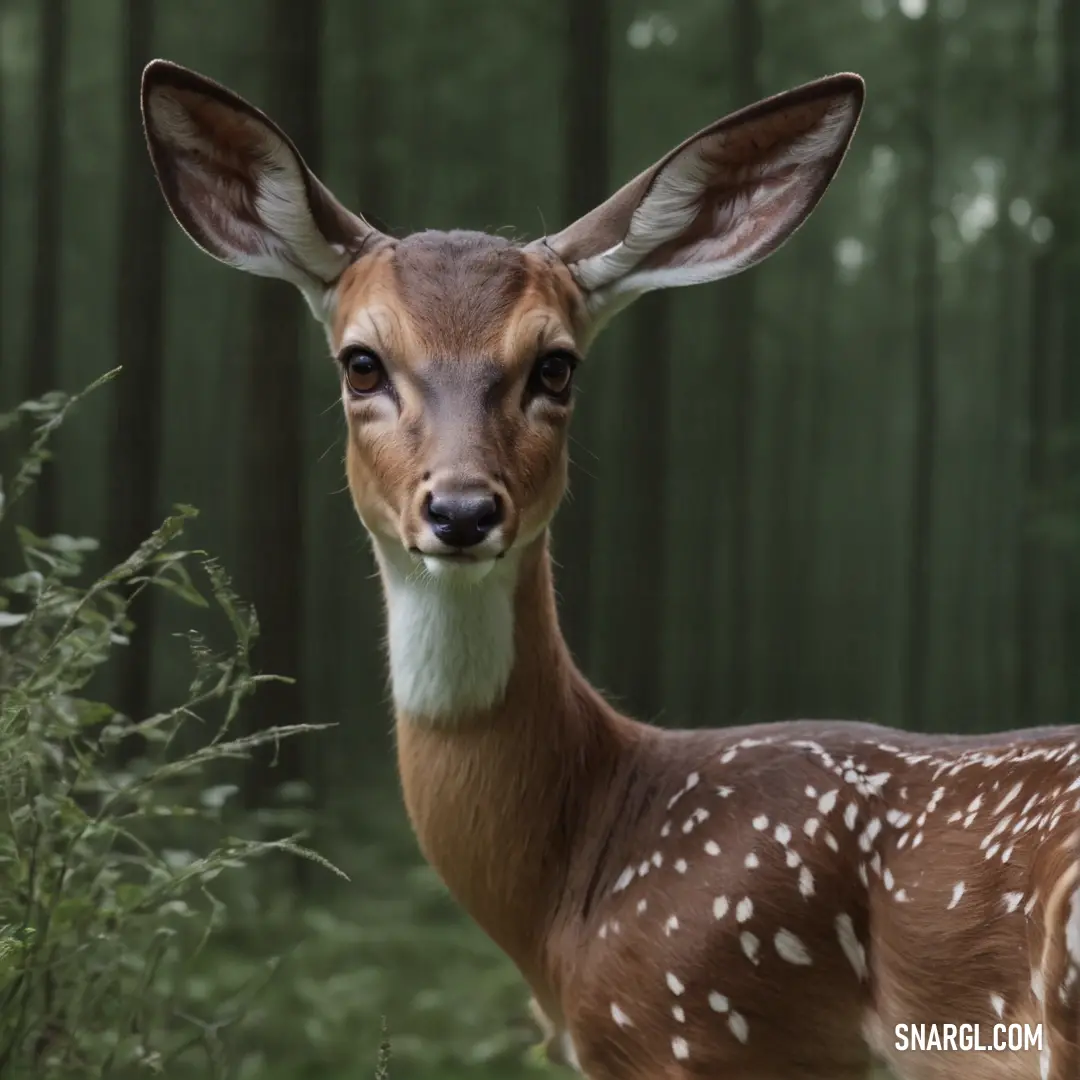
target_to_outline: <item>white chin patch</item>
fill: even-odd
[[[479,560],[457,560],[428,555],[421,558],[428,574],[433,578],[441,581],[456,582],[465,585],[475,584],[485,579],[494,567],[496,561],[494,558]]]

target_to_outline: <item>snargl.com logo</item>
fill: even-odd
[[[979,1023],[935,1024],[896,1024],[895,1029],[895,1049],[900,1052],[913,1051],[957,1051],[994,1052],[1041,1051],[1043,1047],[1043,1024],[997,1023],[987,1032]]]

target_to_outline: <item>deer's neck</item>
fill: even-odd
[[[637,727],[614,714],[573,666],[558,626],[545,536],[504,566],[500,563],[483,582],[465,586],[404,573],[382,552],[380,558],[388,609],[390,662],[397,721],[398,757],[406,806],[425,855],[466,910],[516,962],[537,991],[547,980],[549,937],[568,919],[598,856],[582,832],[587,821],[594,830],[600,801],[605,800]]]

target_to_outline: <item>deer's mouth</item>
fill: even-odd
[[[409,549],[414,560],[430,578],[465,585],[475,584],[485,579],[506,552],[501,550],[470,550],[450,549],[434,552],[415,546]]]
[[[435,552],[428,552],[414,545],[410,550],[414,555],[424,559],[433,559],[442,561],[471,563],[495,557],[490,555],[482,556],[463,550],[454,550]]]

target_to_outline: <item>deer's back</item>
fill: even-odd
[[[1080,817],[1080,736],[1075,728],[1044,729],[969,738],[914,735],[863,724],[800,722],[711,732],[657,732],[629,767],[627,804],[639,808],[623,822],[612,806],[607,866],[582,913],[573,955],[566,958],[565,1021],[583,1067],[590,1076],[846,1077],[864,1075],[872,1050],[891,1059],[901,1077],[972,1075],[973,1054],[965,1054],[961,1072],[949,1053],[894,1053],[895,1024],[979,1023],[988,1039],[995,1023],[1043,1020],[1048,981],[1061,1003],[1076,988],[1068,957],[1064,887],[1075,880],[1080,859],[1075,839]],[[988,1077],[1028,1076],[1032,1055],[984,1054]]]

